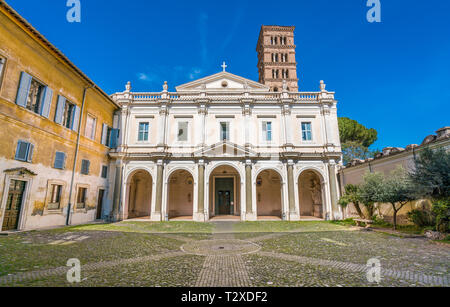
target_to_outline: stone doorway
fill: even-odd
[[[323,219],[325,214],[324,198],[324,186],[323,181],[317,173],[313,171],[306,171],[299,175],[298,186],[299,200],[300,210],[300,214],[301,218]]]
[[[262,220],[270,218],[282,218],[282,179],[278,172],[271,170],[264,170],[257,176],[256,183],[257,212],[258,218]]]
[[[127,215],[126,219],[132,219],[139,218],[150,217],[151,213],[152,191],[153,182],[151,176],[148,172],[144,171],[138,171],[133,174],[128,184],[128,202]]]
[[[175,172],[171,175],[169,179],[168,192],[168,219],[192,219],[194,210],[194,180],[192,174],[185,170],[180,170]]]
[[[6,231],[17,230],[19,225],[20,216],[23,205],[25,191],[27,182],[18,180],[11,179],[6,204],[2,226],[2,231]]]
[[[211,173],[209,181],[209,204],[210,218],[215,217],[222,217],[226,216],[231,217],[236,216],[240,216],[240,198],[241,194],[240,187],[240,176],[237,170],[230,166],[219,166]]]

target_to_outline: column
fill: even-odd
[[[250,146],[250,118],[251,112],[250,105],[244,105],[243,113],[245,117],[245,146],[248,147]]]
[[[158,147],[165,147],[166,140],[166,125],[168,112],[167,107],[166,105],[162,105],[159,113],[160,115],[158,121]]]
[[[289,160],[287,165],[288,181],[288,190],[289,210],[289,218],[290,220],[294,220],[299,219],[299,216],[296,210],[295,202],[294,181],[294,162],[291,160]]]
[[[200,126],[201,124],[200,131],[201,131],[200,136],[200,143],[201,147],[205,147],[206,141],[206,118],[207,110],[205,105],[201,105],[198,112],[200,116]]]
[[[164,168],[163,161],[161,160],[157,162],[157,174],[156,189],[155,208],[151,218],[153,222],[154,221],[162,221],[162,216],[161,211],[162,213],[163,187],[163,174]]]
[[[336,165],[334,160],[330,160],[330,163],[328,164],[329,176],[330,188],[331,204],[332,210],[331,214],[330,219],[341,219],[338,206],[338,194],[337,190],[336,169]]]
[[[198,208],[197,213],[195,219],[197,221],[206,221],[207,219],[205,213],[205,197],[204,199],[205,193],[205,165],[203,160],[200,160],[198,164]]]
[[[123,163],[121,159],[116,162],[115,179],[113,197],[113,206],[112,211],[111,220],[115,222],[120,220],[120,213],[122,184]]]
[[[292,126],[291,113],[290,106],[288,105],[284,105],[283,108],[283,113],[284,123],[285,141],[285,145],[292,147],[293,142],[292,139],[292,131],[293,127]]]
[[[254,212],[253,213],[253,208],[252,187],[252,164],[251,160],[247,160],[245,168],[246,172],[245,180],[246,210],[246,215],[245,220],[249,221],[254,220],[256,220],[256,216]]]

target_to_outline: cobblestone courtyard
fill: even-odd
[[[175,222],[167,223],[123,222],[116,224],[79,226],[53,230],[21,233],[0,237],[0,286],[175,286],[219,287],[274,286],[329,286],[333,287],[368,286],[449,286],[450,246],[438,245],[423,238],[404,238],[337,225],[326,222],[270,222],[238,223],[228,222],[206,223]],[[81,282],[77,284],[67,283],[67,261],[73,257],[81,261]],[[380,260],[382,281],[378,284],[367,282],[367,261],[373,258]]]

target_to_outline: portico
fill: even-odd
[[[119,124],[121,132],[118,148],[110,154],[116,165],[122,165],[122,191],[118,207],[120,220],[148,215],[152,221],[186,220],[207,221],[214,219],[238,219],[244,221],[251,221],[273,219],[293,221],[304,219],[332,219],[341,215],[337,204],[336,163],[341,157],[337,123],[336,103],[333,92],[327,92],[324,82],[320,82],[320,92],[289,92],[285,85],[281,93],[273,93],[268,86],[223,71],[217,74],[176,87],[176,92],[170,93],[166,82],[161,93],[133,93],[129,82],[124,92],[114,94],[113,98],[122,108]]]

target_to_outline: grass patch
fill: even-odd
[[[319,221],[304,221],[300,222],[280,221],[257,221],[255,222],[241,222],[234,225],[233,231],[239,233],[275,233],[284,232],[303,231],[301,232],[318,231],[343,230],[339,225],[334,225],[327,222]]]
[[[62,266],[66,266],[67,260],[73,258],[78,258],[83,264],[138,257],[178,250],[183,242],[175,239],[162,237],[154,234],[117,232],[87,231],[76,231],[71,227],[70,232],[60,233],[53,231],[29,232],[6,237],[0,237],[0,276],[19,272],[39,270]],[[67,239],[72,236],[86,238],[81,241],[75,239]]]
[[[85,225],[72,228],[75,230],[84,230],[107,231],[115,231],[123,232],[144,233],[190,233],[188,234],[199,233],[208,234],[212,233],[215,226],[211,223],[187,222],[178,222],[123,222],[111,224],[105,224]]]

